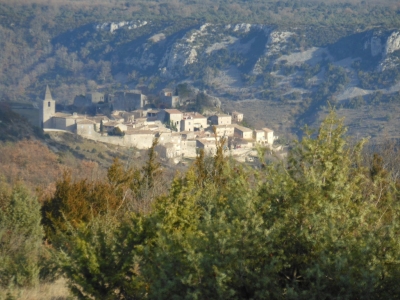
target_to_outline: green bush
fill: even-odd
[[[370,166],[365,165],[361,156],[363,141],[351,147],[344,136],[346,131],[342,123],[331,113],[320,128],[316,137],[307,131],[304,138],[291,150],[287,162],[265,164],[262,170],[246,169],[223,156],[224,141],[219,141],[215,157],[205,157],[202,151],[186,174],[175,178],[167,194],[157,198],[150,213],[126,214],[120,223],[108,215],[94,219],[85,226],[79,227],[65,240],[71,249],[59,255],[60,263],[71,283],[72,290],[79,299],[95,298],[102,299],[312,299],[393,299],[400,293],[399,274],[400,247],[398,241],[400,204],[396,184],[385,169],[381,158],[375,155]]]
[[[11,195],[7,196],[3,196],[2,202],[7,204],[0,211],[0,286],[5,287],[12,285],[18,286],[31,285],[37,284],[39,280],[40,264],[41,255],[43,254],[42,240],[44,236],[42,227],[40,223],[41,221],[40,205],[36,199],[28,194],[27,190],[21,186],[17,186],[13,190]]]

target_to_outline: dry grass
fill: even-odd
[[[67,287],[66,280],[63,278],[61,278],[56,281],[52,283],[44,283],[40,284],[36,287],[2,290],[0,292],[0,299],[6,299],[7,293],[10,293],[15,299],[28,300],[65,300],[76,299],[71,296]]]

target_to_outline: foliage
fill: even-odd
[[[70,237],[63,237],[70,247],[61,252],[58,256],[59,263],[66,276],[71,279],[69,284],[71,292],[79,299],[88,299],[88,295],[97,299],[144,299],[146,292],[146,284],[142,277],[140,265],[144,240],[150,236],[144,231],[141,218],[133,215],[128,222],[117,223],[115,217],[107,215],[102,217],[96,217],[87,225],[83,224],[77,230],[72,232]]]
[[[126,211],[143,211],[147,210],[151,200],[155,195],[150,193],[155,187],[159,188],[160,184],[156,182],[159,178],[161,174],[161,169],[156,157],[155,147],[158,141],[155,139],[152,146],[149,150],[149,157],[142,169],[125,168],[117,157],[109,168],[107,174],[107,178],[89,182],[87,179],[73,181],[69,172],[65,172],[62,179],[57,181],[55,193],[46,200],[42,207],[42,221],[48,238],[53,242],[57,243],[57,235],[60,233],[67,233],[76,228],[88,223],[95,217],[108,214],[112,212],[116,218],[122,215]]]
[[[0,211],[0,286],[3,288],[10,286],[15,286],[34,285],[38,283],[41,266],[41,260],[43,252],[42,240],[43,236],[43,230],[41,226],[40,204],[35,197],[30,196],[25,188],[21,186],[16,186],[10,195],[1,194],[2,199]]]
[[[397,241],[399,204],[397,189],[379,156],[374,157],[370,169],[365,166],[361,157],[362,142],[354,146],[349,145],[344,135],[346,130],[332,112],[321,126],[316,137],[307,130],[304,138],[291,152],[287,163],[264,164],[264,169],[258,171],[246,169],[224,157],[223,142],[218,144],[215,157],[208,158],[201,152],[193,165],[186,174],[175,178],[168,194],[157,199],[151,213],[130,215],[119,223],[100,216],[82,227],[78,226],[67,239],[71,246],[70,251],[61,253],[60,259],[75,293],[82,297],[127,299],[159,298],[232,299],[281,299],[340,298],[392,298],[400,292],[397,280],[399,273],[398,263],[400,250]]]

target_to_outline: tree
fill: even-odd
[[[21,186],[16,186],[13,190],[11,195],[2,195],[2,202],[6,204],[0,211],[0,284],[3,288],[13,285],[21,286],[28,285],[34,285],[38,283],[41,266],[41,256],[43,252],[42,240],[43,236],[43,230],[41,224],[40,205],[35,197],[30,196],[25,188]]]
[[[201,153],[186,174],[176,176],[167,194],[157,197],[152,209],[140,214],[125,216],[122,222],[109,224],[99,215],[100,222],[84,227],[78,226],[72,234],[69,252],[65,252],[61,260],[76,293],[104,299],[112,298],[125,299],[129,294],[132,299],[147,297],[151,299],[165,298],[228,299],[287,299],[378,298],[392,299],[400,293],[398,278],[400,274],[399,261],[400,246],[396,240],[399,229],[397,219],[400,209],[397,189],[379,157],[375,157],[370,167],[366,167],[362,160],[361,151],[364,140],[351,147],[345,136],[346,129],[332,111],[315,134],[307,130],[304,138],[291,150],[288,161],[270,164],[258,171],[247,169],[223,157],[222,150],[217,152],[215,157],[207,158]],[[146,185],[154,172],[154,163],[150,163],[142,170]],[[149,161],[154,160],[154,152],[149,152]],[[123,174],[120,168],[116,168],[114,174]]]

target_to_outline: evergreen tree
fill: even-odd
[[[371,168],[366,168],[361,158],[362,141],[353,147],[348,144],[342,122],[332,112],[321,126],[315,139],[310,132],[291,150],[288,161],[267,165],[260,171],[248,170],[226,159],[219,150],[209,163],[201,152],[193,165],[184,176],[176,175],[168,194],[157,198],[152,211],[127,217],[121,224],[101,226],[104,222],[95,223],[95,227],[78,227],[72,236],[69,252],[64,253],[61,261],[76,294],[83,299],[87,295],[100,299],[142,299],[320,299],[344,298],[349,299],[394,299],[400,294],[399,274],[400,246],[396,239],[400,228],[396,218],[400,211],[396,184],[378,156],[374,158]],[[154,173],[153,163],[143,169],[144,179]],[[150,161],[155,158],[149,153]]]
[[[0,210],[0,286],[5,287],[12,285],[20,286],[37,284],[39,280],[41,254],[43,249],[42,246],[43,230],[40,223],[41,219],[40,210],[40,205],[36,198],[29,195],[26,189],[21,186],[16,186],[13,190],[11,195],[5,197],[9,198],[3,200],[6,204],[4,208]]]

